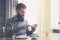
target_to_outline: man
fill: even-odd
[[[24,34],[30,35],[35,31],[36,27],[32,27],[32,30],[30,31],[27,30],[28,26],[28,24],[26,20],[24,19],[26,6],[22,3],[18,3],[20,4],[17,4],[16,9],[16,14],[17,12],[16,16],[15,16],[11,18],[6,21],[6,27],[5,31],[6,37],[13,37],[11,36],[15,33],[16,36],[21,35],[26,35]]]

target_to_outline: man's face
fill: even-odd
[[[24,16],[25,14],[25,12],[26,8],[20,8],[22,9],[17,9],[17,13],[20,15]]]

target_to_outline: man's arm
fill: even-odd
[[[5,24],[5,36],[8,37],[12,37],[12,35],[20,30],[18,27],[12,29],[12,24],[11,26],[10,20],[7,20]]]
[[[31,31],[27,30],[26,33],[28,37],[30,35],[34,32],[32,31]]]
[[[12,25],[11,27],[10,23],[8,19],[5,24],[5,36],[8,37],[12,37]]]

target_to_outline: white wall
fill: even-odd
[[[50,4],[51,10],[50,9],[51,13],[51,29],[60,29],[60,26],[58,25],[59,19],[59,0],[51,0],[51,6]],[[60,33],[52,33],[51,38],[51,40],[60,40]]]
[[[58,9],[59,3],[58,5],[59,1],[60,0],[51,0],[51,5],[50,3],[51,11],[50,9],[51,13],[51,28],[53,29],[55,29],[59,28],[58,25],[58,20],[59,22],[58,17],[59,19]]]

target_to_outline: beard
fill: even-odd
[[[21,22],[25,21],[24,20],[24,16],[19,14],[18,12],[17,16],[17,20]]]

